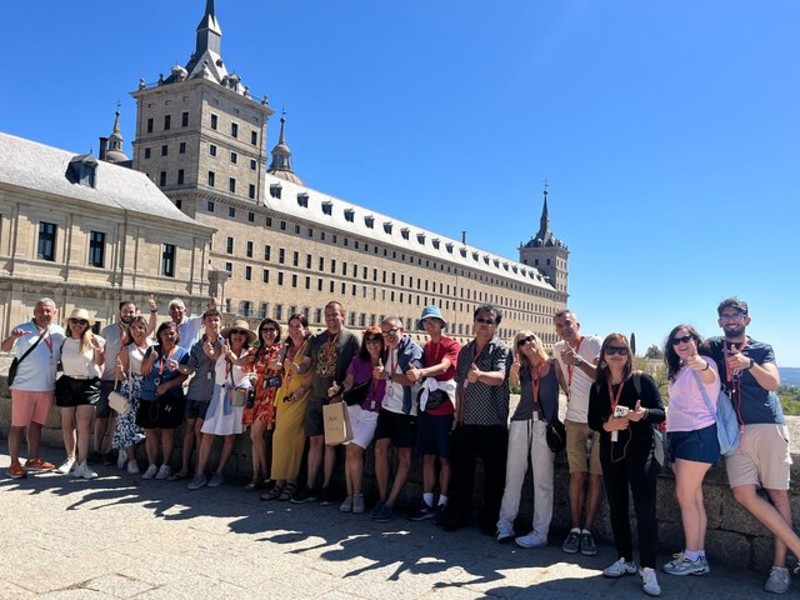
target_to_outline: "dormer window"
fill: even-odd
[[[494,265],[495,267],[499,267],[499,259],[494,259]]]
[[[387,234],[391,234],[392,232],[393,225],[391,221],[386,221],[388,222],[384,222],[383,226],[384,230]]]
[[[418,243],[424,245],[425,241],[425,234],[423,233],[418,233],[417,236]]]
[[[479,253],[477,252],[473,252],[472,255],[473,260],[478,261],[479,259]]]
[[[304,208],[308,208],[308,203],[309,197],[307,193],[301,193],[297,195],[297,202],[299,206]]]
[[[98,163],[96,159],[90,154],[75,156],[70,162],[68,168],[68,178],[71,182],[92,188],[96,188],[96,171]]]
[[[490,259],[488,255],[484,255],[483,259],[485,264],[489,265],[488,264],[490,263]]]
[[[347,208],[349,209],[345,209],[344,214],[346,221],[350,222],[354,222],[354,218],[355,212],[352,208]]]
[[[370,215],[369,216],[365,216],[364,221],[367,228],[373,229],[374,227],[374,216]]]
[[[432,241],[433,248],[438,250],[440,247],[440,241],[438,238],[434,238]]]
[[[465,258],[466,258],[467,254],[467,249],[465,248],[461,248],[460,251],[461,256]]]
[[[402,228],[401,231],[401,235],[403,239],[408,240],[409,238],[410,232],[408,228]]]
[[[272,198],[281,199],[281,194],[282,188],[280,184],[271,184],[270,187],[270,195]]]
[[[332,215],[332,206],[333,206],[332,202],[328,201],[324,201],[321,205],[322,210],[325,215]]]
[[[454,249],[454,245],[451,243],[447,243],[446,246],[446,251],[451,254],[452,254]]]

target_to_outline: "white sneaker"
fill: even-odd
[[[768,579],[765,585],[765,591],[776,594],[782,594],[788,591],[790,583],[790,576],[788,568],[779,566],[772,566]]]
[[[118,452],[117,467],[121,470],[125,469],[128,462],[127,453],[124,448],[120,448]]]
[[[62,464],[58,467],[57,471],[62,474],[66,475],[70,473],[73,468],[75,467],[76,461],[74,456],[68,456]]]
[[[150,464],[142,476],[142,478],[147,480],[154,479],[158,471],[158,467],[154,464]]]
[[[513,526],[509,523],[505,521],[501,521],[497,527],[498,531],[496,536],[496,540],[501,543],[507,541],[515,537],[515,532]]]
[[[80,470],[80,476],[84,479],[89,480],[97,478],[98,474],[92,470],[86,462],[84,462],[78,467]]]
[[[661,595],[661,589],[658,583],[655,570],[649,567],[645,567],[639,571],[642,581],[642,590],[648,595],[656,597]]]
[[[619,578],[628,575],[632,575],[636,573],[638,569],[637,565],[634,561],[628,562],[622,557],[614,563],[602,571],[603,576],[609,578]]]
[[[530,533],[524,536],[517,537],[515,540],[516,545],[522,548],[530,549],[543,547],[547,545],[547,538],[538,532],[536,531],[531,531]]]
[[[168,464],[163,464],[158,470],[155,476],[155,480],[164,480],[168,478],[172,473],[171,468]]]
[[[77,464],[73,464],[71,471],[68,473],[73,477],[78,478],[82,478],[83,476],[84,463]]]
[[[135,475],[140,473],[140,470],[137,462],[134,458],[134,460],[129,461],[127,465],[127,470],[128,474]]]

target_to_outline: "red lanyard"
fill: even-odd
[[[49,334],[49,325],[44,328],[40,334],[41,340],[47,345],[52,361],[53,349],[53,345],[54,343],[52,338]],[[38,329],[38,325],[33,320],[34,327]]]
[[[608,392],[611,404],[611,415],[613,416],[619,403],[622,391],[626,381],[622,381],[619,386],[615,395],[613,389],[610,378],[607,381]]]
[[[568,377],[568,382],[567,389],[570,390],[573,377],[574,368],[574,364],[567,365]],[[584,338],[582,335],[574,351],[576,355],[579,353],[580,346]]]
[[[740,353],[746,348],[747,344],[747,339],[742,344],[740,348],[736,349],[736,344],[731,342],[727,346],[723,341],[723,351],[726,359],[734,353],[730,350],[735,350]],[[731,382],[733,378],[733,372],[727,368],[727,363],[726,366],[726,381]]]
[[[177,350],[177,346],[172,348],[172,349],[166,357],[162,357],[159,367],[159,377],[161,377],[163,373],[165,366],[171,357]]]
[[[538,401],[540,384],[539,369],[531,367],[529,369],[529,373],[532,386],[533,400],[534,407],[539,403]]]
[[[394,377],[398,361],[397,360],[397,350],[396,348],[389,351],[389,374]],[[393,363],[391,359],[394,355],[395,360]]]

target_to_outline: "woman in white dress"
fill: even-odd
[[[215,381],[214,392],[201,431],[203,435],[199,450],[198,467],[195,476],[187,487],[192,491],[207,485],[211,487],[220,486],[224,481],[223,469],[233,450],[236,436],[244,431],[243,417],[248,397],[252,389],[251,374],[248,368],[250,346],[256,339],[256,334],[250,330],[247,322],[243,320],[235,320],[232,325],[222,330],[221,334],[226,341],[217,352],[210,343],[204,349],[209,357],[215,361]],[[223,446],[218,466],[210,480],[206,478],[205,472],[211,452],[214,440],[218,435],[224,438]]]

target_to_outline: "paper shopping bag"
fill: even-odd
[[[343,401],[329,404],[323,406],[324,434],[326,445],[335,446],[352,440],[353,436],[352,429],[347,406]]]

